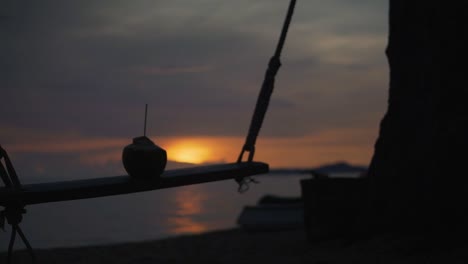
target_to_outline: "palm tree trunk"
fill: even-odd
[[[468,162],[468,89],[468,68],[465,64],[468,60],[466,56],[468,33],[466,20],[468,16],[467,8],[462,5],[463,1],[420,1],[390,0],[390,28],[388,46],[386,51],[390,68],[390,87],[387,113],[382,120],[379,134],[369,172],[371,184],[372,209],[379,227],[402,230],[423,230],[444,228],[454,226],[468,220],[468,171],[465,166]]]

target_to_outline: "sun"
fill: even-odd
[[[172,144],[167,150],[168,154],[168,159],[178,162],[191,163],[196,164],[200,164],[205,162],[210,161],[212,154],[210,149],[206,146],[205,146],[195,141],[186,140],[175,143],[173,146]]]
[[[196,164],[211,163],[225,163],[225,161],[233,161],[237,158],[239,147],[242,144],[243,138],[231,137],[219,137],[201,136],[193,137],[188,136],[184,137],[173,137],[164,139],[162,145],[167,152],[168,159],[173,161]]]

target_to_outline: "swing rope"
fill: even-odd
[[[281,64],[280,57],[286,38],[294,11],[296,0],[291,0],[288,9],[279,40],[274,54],[271,58],[268,64],[264,79],[257,101],[250,125],[246,140],[237,161],[238,163],[242,162],[245,153],[249,151],[248,162],[252,162],[255,154],[255,144],[264,120],[265,115],[269,105],[270,100],[274,87],[275,79]],[[238,192],[244,192],[248,190],[249,183],[256,183],[256,181],[250,177],[235,178],[239,185]]]
[[[4,210],[0,212],[0,228],[4,230],[5,221],[7,221],[12,227],[11,235],[8,248],[7,263],[12,263],[12,256],[13,248],[15,241],[17,232],[26,246],[34,264],[35,260],[35,256],[32,248],[30,244],[19,225],[22,220],[23,216],[22,216],[26,211],[23,204],[19,201],[14,201],[5,206]],[[11,161],[6,151],[0,146],[0,176],[6,188],[12,190],[16,192],[21,192],[21,184]],[[6,168],[6,170],[1,161],[3,158]]]

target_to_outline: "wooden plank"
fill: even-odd
[[[106,177],[91,179],[47,183],[23,185],[20,192],[15,191],[5,188],[0,188],[0,205],[2,206],[19,201],[24,205],[92,198],[115,195],[146,191],[194,184],[224,180],[261,174],[268,173],[269,169],[268,164],[259,162],[244,162],[242,163],[234,163],[204,166],[166,171],[162,176],[156,179],[136,179],[126,175],[122,176]]]

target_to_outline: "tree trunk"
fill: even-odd
[[[425,231],[435,229],[439,230],[468,224],[468,174],[464,164],[468,162],[468,157],[465,153],[468,148],[468,70],[464,63],[468,61],[466,54],[468,29],[466,23],[468,13],[462,1],[420,1],[390,0],[390,31],[387,52],[390,69],[390,88],[387,112],[381,123],[380,131],[369,172],[371,186],[372,210],[377,217],[374,221],[382,228],[396,230]]]

